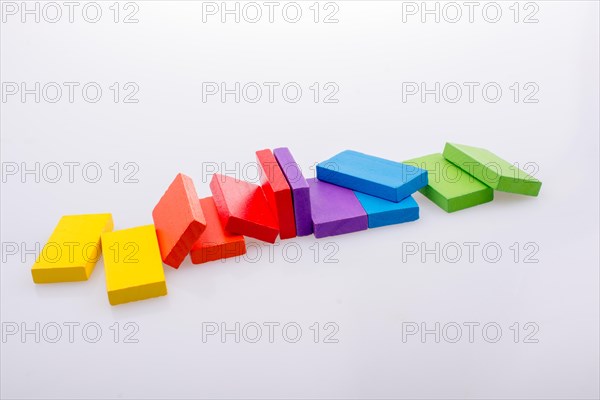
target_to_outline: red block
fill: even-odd
[[[280,239],[286,239],[296,237],[296,230],[294,213],[291,190],[283,173],[271,150],[266,148],[265,150],[257,151],[256,155],[258,163],[261,168],[261,185],[269,204],[277,217],[280,233]]]
[[[180,173],[176,177],[155,207],[152,214],[159,244],[162,259],[164,263],[175,268],[179,267],[195,242],[196,242],[206,227],[206,222],[192,179]]]
[[[198,264],[230,257],[239,256],[246,253],[245,241],[243,236],[225,231],[220,221],[216,206],[212,197],[207,197],[199,200],[207,222],[207,227],[200,237],[194,244],[190,252],[192,263]]]
[[[219,174],[214,174],[210,183],[210,187],[222,226],[227,231],[251,237],[271,243],[274,243],[279,233],[277,219],[272,211],[260,186]]]

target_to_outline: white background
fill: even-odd
[[[419,13],[403,22],[403,2],[336,1],[338,23],[313,22],[312,2],[299,2],[304,14],[297,24],[283,20],[280,5],[271,24],[266,15],[257,23],[210,16],[204,24],[201,1],[138,1],[137,23],[113,23],[112,2],[101,3],[102,17],[98,23],[85,22],[78,7],[70,24],[66,12],[57,24],[5,14],[1,29],[1,81],[33,85],[37,82],[97,82],[104,91],[98,103],[88,103],[76,88],[73,104],[65,92],[57,103],[11,95],[1,101],[1,153],[4,172],[15,165],[32,169],[40,162],[40,180],[33,174],[3,176],[1,199],[2,220],[1,317],[3,329],[41,326],[38,344],[34,334],[6,336],[1,344],[1,394],[3,398],[317,397],[322,398],[599,398],[598,148],[599,128],[598,2],[592,1],[536,1],[538,23],[523,23],[524,4],[517,24],[509,2],[499,2],[503,15],[498,23],[487,23],[478,7],[470,24],[466,12],[458,23],[421,21]],[[151,223],[151,210],[178,171],[193,177],[200,197],[209,195],[208,181],[212,167],[252,180],[255,150],[288,146],[308,176],[313,176],[313,164],[347,148],[401,161],[442,150],[446,140],[488,148],[512,162],[536,163],[543,190],[537,198],[498,193],[491,203],[449,215],[417,193],[422,218],[416,222],[320,240],[309,235],[274,247],[253,241],[248,258],[193,266],[188,258],[178,271],[165,266],[169,296],[115,307],[108,304],[101,260],[88,282],[34,286],[30,272],[36,243],[44,244],[61,215],[112,212],[116,230]],[[277,90],[272,104],[264,93],[257,103],[213,96],[202,102],[203,82],[241,82],[297,82],[304,91],[299,102],[288,103]],[[402,102],[403,83],[480,82],[472,103],[465,92],[458,103],[413,96]],[[232,328],[254,322],[264,327],[259,343],[250,343],[251,330],[236,343],[234,335],[201,337],[208,321]],[[138,84],[137,103],[113,102],[113,82]],[[314,102],[311,84],[336,83],[338,103]],[[536,103],[514,102],[513,82],[537,84]],[[487,102],[481,95],[481,85],[494,81],[504,90],[498,103]],[[433,330],[440,323],[439,344],[433,334],[402,337],[411,322]],[[280,328],[291,321],[303,329],[298,343],[287,343]],[[80,330],[87,322],[102,327],[102,338],[90,344]],[[56,184],[52,164],[81,163],[70,183],[66,166]],[[503,250],[497,263],[484,259],[481,248],[491,242]],[[338,327],[337,343],[323,343],[327,321]],[[124,343],[124,323],[137,324],[136,343]],[[137,164],[136,183],[124,183],[125,163]],[[103,176],[94,184],[94,169],[82,176],[81,165],[96,162]],[[486,322],[502,327],[502,337],[493,344],[494,329],[481,333]],[[63,326],[61,340],[50,344],[51,329],[53,323]],[[440,248],[436,255],[408,254],[414,243],[420,250]],[[271,344],[264,322],[280,323]],[[463,327],[459,342],[451,344],[453,322]],[[479,244],[470,263],[465,241]],[[70,344],[67,322],[80,323]],[[537,326],[536,343],[526,343],[525,335]],[[467,322],[480,323],[470,343]],[[450,262],[457,244],[463,253],[456,263]],[[317,344],[310,326],[321,324]],[[536,264],[523,262],[534,248]],[[118,344],[110,327],[119,322]],[[518,344],[510,327],[519,322]],[[515,263],[513,243],[521,249]],[[115,184],[114,162],[121,172]]]

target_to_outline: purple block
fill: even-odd
[[[357,231],[366,230],[368,227],[368,217],[360,202],[352,190],[331,184],[313,178],[307,180],[310,188],[310,197],[314,234],[316,238],[338,235]]]
[[[291,189],[294,211],[297,236],[303,236],[310,235],[313,231],[311,215],[311,207],[309,191],[309,186],[299,167],[288,148],[277,148],[272,151]]]

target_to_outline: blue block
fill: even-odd
[[[354,192],[359,201],[366,212],[368,217],[368,227],[373,228],[417,220],[419,217],[419,207],[416,201],[410,196],[399,202],[391,202],[383,199],[358,192]]]
[[[317,179],[394,202],[400,201],[428,184],[428,176],[427,171],[418,167],[376,157],[350,150],[346,150],[325,161],[316,165]]]

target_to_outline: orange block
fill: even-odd
[[[296,237],[296,229],[291,189],[279,165],[270,149],[257,151],[256,155],[258,163],[261,168],[261,185],[270,206],[273,211],[277,216],[281,239],[287,239]]]
[[[192,246],[198,239],[206,227],[206,222],[192,179],[180,173],[176,177],[155,207],[152,214],[160,249],[162,259],[164,263],[177,269],[190,251]]]
[[[207,197],[199,200],[207,222],[207,227],[200,237],[194,244],[190,252],[192,263],[199,264],[211,261],[242,255],[246,253],[245,241],[243,235],[234,234],[229,232],[224,229],[220,221],[218,213],[213,197]]]

